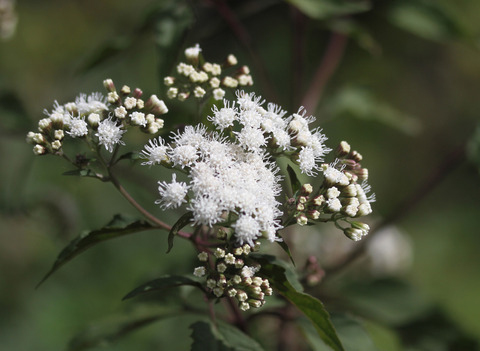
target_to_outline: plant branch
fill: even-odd
[[[117,189],[125,198],[128,202],[134,206],[141,214],[160,228],[170,231],[172,227],[160,220],[149,212],[138,203],[126,190],[119,182],[117,178],[113,175],[110,169],[108,169],[109,176],[112,183]],[[189,233],[180,231],[176,234],[184,238],[190,239],[192,235]]]
[[[331,35],[325,54],[314,74],[313,78],[302,102],[307,111],[315,111],[324,89],[329,80],[335,71],[344,53],[347,41],[347,37],[343,34],[334,31]]]

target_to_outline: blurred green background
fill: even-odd
[[[72,337],[92,323],[134,308],[120,299],[137,284],[165,273],[189,273],[193,267],[192,248],[179,240],[172,254],[166,256],[166,232],[149,232],[99,245],[72,261],[38,289],[34,288],[62,248],[82,230],[104,226],[115,213],[137,214],[109,184],[60,175],[70,169],[62,160],[51,157],[35,157],[25,139],[26,132],[35,129],[44,108],[50,109],[55,99],[64,104],[81,92],[101,91],[104,78],[142,89],[146,94],[162,93],[162,78],[185,47],[199,42],[207,59],[218,63],[231,52],[252,69],[255,91],[295,113],[325,53],[332,49],[332,31],[346,38],[344,51],[337,48],[337,58],[324,87],[314,114],[332,146],[345,139],[364,156],[363,164],[370,169],[370,182],[377,195],[372,223],[393,219],[385,231],[400,239],[393,244],[391,257],[402,256],[390,271],[373,269],[378,250],[368,259],[360,259],[326,283],[335,291],[356,283],[349,296],[352,313],[365,319],[365,326],[378,350],[473,350],[480,341],[480,268],[478,220],[480,205],[478,134],[480,77],[480,2],[475,0],[447,1],[200,1],[107,0],[101,1],[17,0],[14,8],[18,21],[14,34],[0,42],[0,146],[2,153],[0,195],[0,350],[62,350]],[[188,317],[177,316],[148,326],[106,349],[131,350],[186,349],[190,346]],[[155,212],[157,170],[132,173],[126,166],[124,181],[140,202]],[[326,233],[317,244],[322,245],[333,235],[339,240],[308,254],[317,254],[326,267],[337,264],[351,247],[340,233]],[[384,306],[365,299],[380,280],[392,279],[408,285],[408,295],[402,295],[404,285],[395,289]],[[424,305],[423,300],[438,313],[422,324],[417,317]],[[184,117],[171,113],[166,116],[166,124],[176,124]],[[345,307],[321,291],[331,309]],[[141,147],[148,137],[139,135],[132,138]],[[409,326],[419,332],[418,341],[409,332]],[[458,343],[448,341],[447,329]],[[364,291],[360,283],[373,282]],[[303,239],[295,238],[297,248]],[[170,212],[166,221],[173,222]]]

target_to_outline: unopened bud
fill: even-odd
[[[163,100],[160,100],[156,95],[152,95],[145,103],[145,107],[150,110],[153,114],[159,115],[164,114],[168,112],[168,109],[166,105]]]
[[[345,141],[342,141],[339,145],[335,151],[337,157],[341,157],[345,156],[350,153],[351,148],[349,144]]]
[[[105,79],[103,82],[103,84],[105,88],[108,92],[112,92],[116,91],[116,89],[112,79]]]
[[[351,151],[348,157],[356,161],[357,162],[361,162],[363,158],[361,154],[354,150],[352,151]]]
[[[125,95],[127,95],[131,93],[131,90],[129,86],[125,85],[121,88],[121,93]]]

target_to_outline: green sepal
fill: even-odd
[[[168,247],[166,253],[169,253],[173,247],[173,244],[174,238],[179,231],[188,224],[190,223],[192,218],[193,218],[193,214],[191,212],[187,212],[179,218],[179,219],[172,227],[169,233],[168,238]]]
[[[157,229],[149,223],[143,220],[134,220],[125,218],[121,215],[117,214],[106,226],[100,229],[89,231],[83,233],[73,240],[61,251],[49,272],[44,277],[37,286],[39,286],[63,265],[87,249],[101,242],[123,236],[148,230]]]
[[[148,282],[143,284],[131,291],[121,299],[126,300],[142,294],[152,292],[157,292],[169,288],[187,285],[196,287],[204,291],[203,286],[198,282],[192,279],[185,276],[173,275],[166,275],[159,278]]]
[[[292,190],[292,196],[293,196],[301,189],[302,185],[295,172],[291,165],[287,165],[287,171],[289,176],[291,188]]]

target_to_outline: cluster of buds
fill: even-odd
[[[242,66],[237,68],[233,75],[227,75],[223,72],[237,65],[238,61],[234,55],[229,55],[222,64],[206,62],[201,54],[201,49],[198,44],[185,50],[186,62],[179,63],[176,68],[177,76],[168,76],[164,78],[164,84],[168,87],[167,94],[168,98],[183,101],[193,95],[196,99],[205,99],[211,95],[216,100],[222,100],[225,95],[225,89],[234,89],[240,86],[250,86],[254,84],[248,66]]]
[[[241,246],[230,248],[226,246],[222,247],[217,247],[211,254],[204,251],[198,254],[198,258],[203,264],[194,269],[194,275],[200,277],[206,277],[206,286],[213,296],[217,298],[226,297],[235,298],[241,310],[245,311],[251,308],[257,308],[262,306],[265,302],[265,296],[270,296],[273,292],[268,280],[256,275],[261,267],[258,263],[249,256],[250,252],[258,250],[260,243],[255,241],[255,246],[251,247],[248,243]]]
[[[40,120],[38,124],[38,132],[31,131],[27,135],[27,142],[34,145],[33,151],[36,155],[51,154],[61,155],[64,137],[79,138],[84,138],[96,145],[103,145],[111,153],[116,144],[123,144],[122,137],[126,130],[130,126],[138,127],[143,131],[150,134],[155,134],[164,126],[164,121],[159,116],[169,111],[164,102],[153,95],[147,101],[141,100],[142,92],[139,88],[132,90],[127,86],[123,86],[118,92],[111,78],[104,81],[104,85],[108,93],[106,97],[102,93],[81,94],[74,101],[61,105],[55,102],[54,107],[51,111],[45,110],[47,117]]]
[[[164,120],[158,117],[168,112],[168,109],[163,100],[161,100],[155,95],[151,95],[146,101],[142,99],[143,92],[139,88],[135,88],[132,92],[131,88],[125,85],[118,92],[111,78],[104,81],[104,85],[108,92],[107,100],[114,110],[114,116],[119,120],[124,121],[129,125],[141,127],[141,130],[149,134],[156,134],[164,125]]]
[[[313,187],[309,184],[304,184],[297,195],[290,200],[290,205],[294,207],[294,216],[298,224],[305,225],[311,222],[324,221],[332,221],[351,239],[357,241],[368,234],[369,226],[364,223],[354,221],[350,219],[369,215],[372,211],[370,203],[375,201],[375,194],[368,195],[372,188],[367,184],[368,170],[360,165],[362,157],[359,153],[351,149],[347,142],[342,141],[336,151],[337,160],[333,163],[320,165],[324,176],[324,181],[317,192],[313,195]],[[349,223],[349,227],[345,228],[338,224],[340,220]]]

